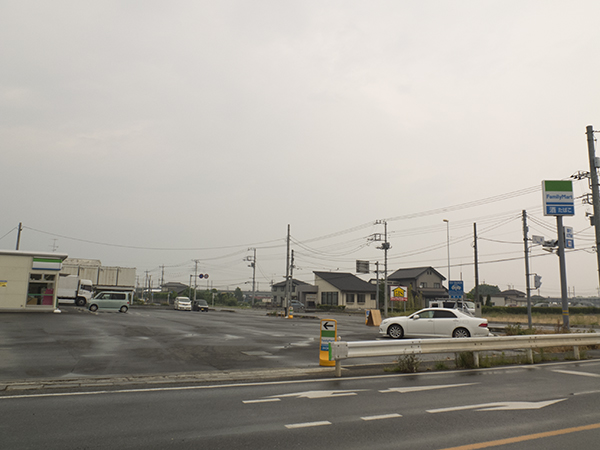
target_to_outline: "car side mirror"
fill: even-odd
[[[420,315],[416,314],[418,315],[415,315],[411,318],[414,320],[416,320],[420,318]]]

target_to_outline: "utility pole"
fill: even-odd
[[[22,228],[22,224],[20,221],[18,228],[18,232],[16,244],[16,250],[19,250],[20,248],[20,243]]]
[[[532,320],[531,297],[530,277],[529,256],[529,241],[528,236],[527,215],[526,210],[522,210],[523,234],[524,250],[525,264],[526,286],[527,305],[528,325],[528,329],[532,329]]]
[[[293,284],[293,271],[295,267],[294,264],[294,250],[291,250],[290,269],[290,278],[291,282],[290,291],[290,301],[288,301],[288,314],[289,312],[290,303],[294,289]]]
[[[199,260],[195,259],[197,260],[193,260],[195,263],[194,283],[194,291],[193,300],[196,301],[197,280],[198,278],[198,264]]]
[[[379,285],[379,261],[377,261],[375,262],[376,268],[376,287],[377,285],[376,292],[376,306],[379,311],[380,309],[380,298],[379,290],[380,292]]]
[[[255,286],[255,282],[256,260],[256,248],[250,248],[247,250],[253,250],[253,257],[247,257],[243,260],[251,262],[249,266],[253,268],[252,285],[252,306],[254,306],[255,300],[255,293],[256,291]]]
[[[473,224],[474,236],[474,265],[475,273],[474,271],[475,281],[475,300],[476,304],[480,303],[479,294],[479,283],[478,260],[478,249],[477,230],[476,223]]]
[[[590,171],[590,181],[592,192],[593,214],[592,221],[595,231],[596,250],[598,270],[599,279],[600,281],[600,199],[598,173],[598,168],[600,165],[600,161],[596,160],[593,132],[594,134],[593,126],[589,125],[586,129],[588,148]]]
[[[377,220],[374,224],[384,224],[384,229],[383,242],[381,246],[376,248],[384,250],[384,316],[387,317],[388,313],[389,306],[389,302],[388,279],[387,281],[388,273],[388,251],[391,247],[388,241],[387,236],[387,222],[384,220]],[[370,240],[375,241],[381,241],[382,237],[380,233],[376,233],[370,237]]]
[[[287,232],[287,238],[286,240],[287,244],[286,267],[286,278],[284,308],[284,314],[287,318],[288,312],[290,301],[291,288],[290,271],[290,226],[288,223]]]
[[[384,277],[385,281],[384,283],[385,287],[384,298],[385,299],[386,315],[387,317],[387,312],[389,305],[389,299],[388,276],[388,252],[390,245],[387,239],[387,223],[388,222],[384,221],[384,234],[385,240],[383,245],[384,251],[384,271],[385,269]]]
[[[448,292],[450,292],[450,282],[451,278],[450,273],[450,255],[449,234],[449,220],[447,219],[442,219],[444,220],[442,221],[446,223],[447,233],[447,250],[448,270]]]
[[[147,298],[150,303],[152,303],[153,298],[152,285],[151,276],[152,275],[147,275],[148,279],[148,296]],[[147,273],[148,274],[148,270]]]

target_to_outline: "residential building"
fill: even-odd
[[[271,288],[272,298],[272,305],[278,307],[285,306],[285,302],[286,280],[273,284]],[[300,286],[309,286],[309,284],[300,280],[292,279],[291,282],[291,287],[290,300],[298,300],[297,289]]]
[[[399,269],[390,275],[388,275],[388,285],[396,285],[408,287],[413,294],[415,301],[415,306],[420,308],[428,306],[430,300],[449,297],[448,290],[444,287],[442,283],[446,278],[435,269],[432,266],[423,267]]]
[[[317,289],[317,304],[336,306],[344,306],[348,309],[356,309],[363,310],[377,309],[376,300],[376,286],[361,279],[351,273],[335,272],[313,272],[315,276],[315,286]]]
[[[178,282],[168,282],[161,285],[161,291],[164,292],[172,292],[177,296],[181,295],[184,291],[188,290],[188,286],[182,283]]]
[[[527,306],[527,298],[526,293],[514,289],[510,289],[501,292],[501,293],[492,295],[490,298],[492,306]]]

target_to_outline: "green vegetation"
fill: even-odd
[[[437,371],[442,371],[449,370],[449,368],[444,361],[436,361],[435,363],[434,370]]]
[[[478,287],[479,301],[483,303],[483,298],[487,298],[489,300],[492,295],[498,294],[502,291],[497,287],[499,286],[484,284],[480,284]],[[472,288],[466,295],[467,299],[474,300],[475,294],[475,288]],[[486,303],[487,305],[487,300]]]
[[[475,367],[474,356],[474,352],[460,352],[455,354],[455,364],[456,368],[467,369],[474,369]]]
[[[412,354],[408,355],[403,355],[398,358],[398,365],[386,371],[392,372],[409,373],[414,373],[418,372],[421,361],[418,355]]]
[[[345,305],[325,305],[319,304],[318,306],[317,304],[317,309],[321,311],[344,311],[345,309]]]

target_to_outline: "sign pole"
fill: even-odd
[[[569,322],[568,299],[566,275],[565,246],[565,232],[562,217],[566,215],[572,217],[575,213],[572,183],[571,180],[546,180],[542,182],[543,192],[543,197],[544,215],[548,216],[555,215],[557,220],[558,250],[560,272],[563,324],[563,329],[569,332]],[[572,235],[569,240],[572,241]]]
[[[566,277],[565,248],[565,244],[563,224],[562,216],[558,215],[556,216],[557,222],[558,244],[558,251],[560,271],[561,289],[562,308],[563,324],[564,331],[569,331],[569,309],[568,304],[567,281]]]

